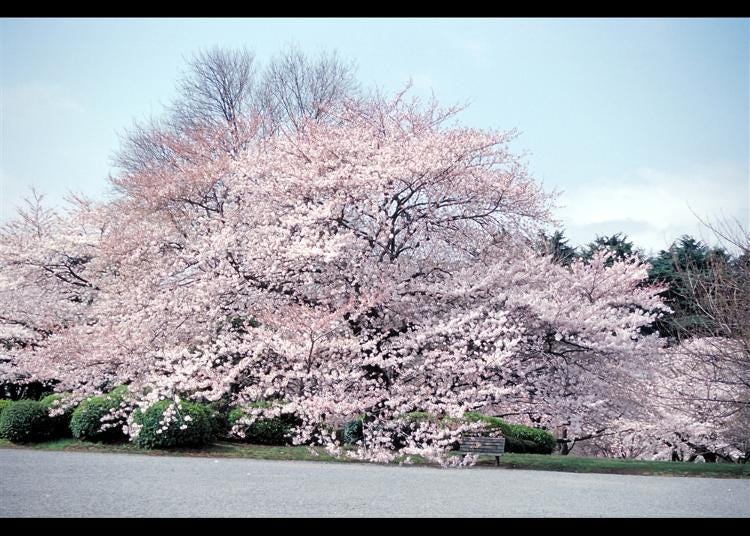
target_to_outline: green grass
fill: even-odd
[[[722,477],[735,478],[750,478],[750,464],[705,463],[674,462],[605,458],[530,454],[506,454],[500,457],[500,467],[539,470],[590,473],[629,474],[646,475]],[[494,457],[481,457],[477,465],[494,465]]]
[[[108,443],[88,442],[70,438],[38,443],[16,444],[4,439],[0,439],[0,448],[27,448],[37,450],[79,452],[95,452],[124,453],[160,456],[224,457],[258,459],[281,460],[326,461],[350,461],[348,460],[337,460],[320,448],[313,449],[318,455],[314,454],[305,446],[275,446],[255,445],[227,442],[218,442],[202,448],[162,449],[145,449],[137,447],[131,443]]]
[[[750,464],[740,464],[668,462],[531,454],[505,454],[500,459],[501,468],[591,473],[736,478],[750,478]],[[28,448],[47,451],[110,452],[166,456],[222,457],[256,459],[311,461],[350,462],[357,460],[333,458],[321,448],[314,449],[317,455],[312,453],[307,446],[267,446],[228,442],[218,442],[204,448],[156,450],[140,449],[129,443],[119,444],[107,444],[87,442],[74,439],[62,439],[40,443],[17,445],[0,438],[0,448]],[[494,466],[494,457],[481,457],[477,465],[481,467]],[[430,465],[422,459],[413,456],[414,465]]]

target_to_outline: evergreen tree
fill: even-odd
[[[634,247],[633,243],[629,241],[627,235],[619,233],[609,236],[604,235],[602,236],[597,235],[596,239],[584,248],[581,257],[585,260],[590,260],[596,252],[604,250],[614,253],[608,262],[609,266],[617,260],[621,260],[629,256],[634,255],[643,258],[642,252],[638,249]]]
[[[695,286],[690,284],[690,279],[708,281],[715,279],[715,270],[720,270],[739,259],[732,260],[723,248],[712,248],[688,235],[684,235],[676,241],[666,250],[662,250],[650,260],[652,267],[649,272],[649,281],[666,284],[670,287],[662,295],[674,312],[657,321],[656,326],[662,336],[676,337],[697,335],[710,329],[710,320],[696,303]]]
[[[541,232],[540,249],[543,254],[552,256],[554,262],[566,266],[570,265],[578,255],[575,248],[568,245],[568,240],[564,236],[564,231],[557,230],[551,235]]]

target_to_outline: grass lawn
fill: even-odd
[[[499,459],[502,468],[573,472],[648,475],[750,478],[750,464],[664,462],[568,456],[507,453]],[[320,448],[315,448],[316,455],[306,446],[268,446],[226,442],[218,442],[200,449],[147,450],[138,448],[131,444],[107,444],[86,442],[73,439],[62,439],[40,443],[18,445],[0,438],[0,448],[29,448],[39,450],[58,451],[133,453],[158,456],[224,457],[275,460],[322,461],[345,463],[356,460],[334,458]],[[494,457],[481,457],[477,467],[494,467]],[[414,459],[415,465],[428,465],[424,460]]]
[[[674,476],[689,476],[743,478],[750,478],[750,464],[706,463],[672,462],[624,459],[528,454],[506,454],[500,458],[500,467],[525,469],[574,472]],[[480,459],[479,465],[494,465],[494,458]]]
[[[68,438],[38,443],[16,444],[4,439],[0,439],[0,448],[28,448],[38,450],[78,452],[93,452],[126,453],[159,456],[227,457],[259,459],[284,460],[340,461],[329,455],[322,448],[316,448],[317,455],[313,454],[307,447],[295,446],[284,447],[276,446],[253,445],[229,442],[219,442],[201,448],[165,449],[145,449],[139,448],[130,443],[117,444],[89,442]]]

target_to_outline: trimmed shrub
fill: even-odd
[[[109,392],[106,396],[117,402],[118,404],[123,401],[128,392],[128,386],[123,384],[116,387]]]
[[[552,452],[541,452],[539,446],[534,442],[509,436],[505,436],[506,440],[505,447],[505,451],[511,453],[526,453],[549,454]]]
[[[228,414],[227,421],[230,428],[234,426],[245,414],[244,409],[237,407],[233,407]]]
[[[530,453],[547,454],[551,454],[556,447],[557,442],[554,436],[548,431],[517,424],[509,424],[507,435],[519,441],[533,445],[533,450],[525,451]],[[522,452],[520,451],[509,451],[512,452]]]
[[[20,400],[7,405],[0,416],[0,436],[13,442],[30,442],[41,441],[51,438],[51,422],[46,407],[38,401],[32,400]]]
[[[500,429],[506,435],[508,428],[508,423],[497,417],[489,416],[476,412],[466,412],[463,419],[467,422],[472,423],[480,422],[480,423],[484,424],[487,429],[492,430]]]
[[[142,413],[136,413],[135,420],[142,427],[134,442],[138,447],[151,449],[200,446],[210,443],[214,436],[213,409],[207,405],[183,400],[177,405],[171,400],[161,400]]]
[[[70,423],[75,407],[69,407],[61,414],[53,417],[49,417],[50,421],[50,437],[55,438],[62,438],[71,437]],[[41,399],[40,402],[44,405],[48,412],[57,406],[56,402],[62,403],[64,397],[60,394],[51,394]]]
[[[212,430],[215,437],[219,437],[226,438],[229,434],[231,427],[229,420],[229,413],[231,410],[228,400],[222,398],[221,400],[208,403],[208,407],[212,410],[212,417],[211,421],[212,425]]]
[[[294,431],[294,427],[285,417],[272,417],[274,418],[259,419],[249,426],[246,432],[246,440],[251,443],[266,445],[285,445],[289,442]]]
[[[5,408],[11,405],[13,401],[5,399],[0,399],[0,418],[2,415],[2,413]]]
[[[81,402],[73,412],[70,422],[70,430],[73,437],[88,441],[95,441],[110,442],[125,441],[126,437],[123,431],[121,423],[101,431],[102,419],[119,406],[127,392],[127,386],[118,386],[118,387],[106,395],[93,396]]]
[[[345,423],[342,429],[341,439],[344,444],[353,444],[359,441],[362,441],[364,437],[363,430],[363,418],[361,417]]]
[[[301,420],[293,415],[285,414],[277,417],[265,418],[260,418],[244,428],[245,436],[241,441],[254,444],[283,446],[289,443],[296,427],[301,424]],[[230,428],[236,424],[240,419],[246,415],[245,411],[241,408],[235,408],[230,411],[228,419]],[[254,404],[255,407],[265,407],[259,403],[258,405]]]

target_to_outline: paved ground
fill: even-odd
[[[487,516],[622,517],[750,516],[750,480],[564,473],[490,468],[453,469],[215,458],[162,457],[122,454],[51,452],[16,449],[0,449],[0,516],[128,516],[203,517],[266,516]]]

